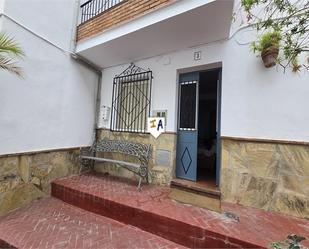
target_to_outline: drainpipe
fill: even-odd
[[[89,60],[82,56],[78,55],[74,52],[72,54],[71,52],[71,57],[90,69],[94,71],[98,76],[97,89],[96,103],[95,118],[94,127],[93,138],[93,142],[95,142],[97,138],[97,132],[99,119],[100,111],[101,94],[102,82],[102,68],[89,61]],[[76,3],[72,28],[71,41],[71,46],[70,50],[72,51],[76,51],[77,41],[77,28],[79,23],[80,17],[80,4],[81,6],[80,0],[75,0],[75,5]]]
[[[97,136],[97,130],[99,126],[98,124],[100,112],[101,95],[102,83],[102,68],[99,67],[91,62],[87,59],[86,58],[74,53],[71,53],[71,57],[81,64],[88,68],[94,72],[98,75],[97,89],[96,94],[96,101],[95,120],[94,125],[93,140],[95,143]]]
[[[70,50],[74,52],[77,44],[76,40],[77,32],[77,28],[79,23],[80,7],[80,0],[75,0],[75,5],[73,17],[72,24],[71,33],[71,37]]]

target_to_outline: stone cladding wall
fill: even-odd
[[[309,219],[309,146],[305,144],[292,144],[267,141],[251,141],[239,139],[222,138],[221,173],[220,185],[221,195],[221,200],[225,202],[237,203],[243,205]],[[78,157],[80,149],[70,149],[55,151],[37,152],[15,155],[8,155],[0,156],[0,216],[50,193],[50,184],[54,179],[71,175],[78,174],[80,165]],[[170,181],[175,177],[176,153],[176,145],[177,135],[173,133],[165,133],[160,135],[158,139],[153,138],[150,134],[141,134],[121,132],[114,132],[104,129],[100,129],[97,134],[98,138],[119,139],[133,141],[152,145],[152,152],[149,167],[153,184],[169,185]],[[100,172],[107,172],[113,175],[122,176],[136,179],[135,175],[124,169],[112,164],[103,164],[97,163],[95,169]],[[134,160],[128,157],[124,158],[118,155],[109,155],[113,158],[124,160]]]
[[[8,155],[0,157],[0,216],[12,210],[27,204],[34,200],[50,194],[51,185],[50,184],[53,179],[79,173],[79,164],[78,157],[79,149],[70,149],[66,150],[46,152],[35,152],[16,155]]]
[[[235,203],[267,210],[274,211],[303,218],[309,218],[309,146],[304,144],[292,144],[276,142],[248,141],[229,139],[222,139],[222,146],[221,177],[220,185],[223,201]]]

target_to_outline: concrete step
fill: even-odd
[[[234,204],[222,203],[223,214],[221,214],[206,209],[179,203],[172,201],[169,197],[171,189],[167,187],[144,185],[141,191],[136,190],[136,183],[124,179],[103,175],[82,175],[54,181],[52,185],[52,196],[76,206],[95,213],[136,227],[187,247],[194,248],[268,248],[271,242],[284,240],[289,233],[296,233],[308,236],[309,231],[304,233],[303,228],[309,225],[309,221],[284,216],[261,210],[244,207]]]
[[[170,185],[172,188],[176,188],[189,191],[190,192],[215,198],[220,199],[221,195],[221,193],[218,187],[214,186],[211,184],[196,182],[194,182],[187,180],[177,178],[172,180]]]
[[[197,194],[187,190],[183,190],[176,188],[171,188],[171,192],[169,195],[170,198],[181,203],[188,204],[199,207],[208,209],[216,212],[221,213],[221,203],[219,199],[217,198],[210,197],[206,195]]]
[[[220,198],[221,194],[219,190],[217,189],[199,185],[193,182],[178,179],[174,179],[170,184],[171,190],[169,197],[179,202],[199,207],[204,208],[220,213],[222,212],[221,207],[221,202]]]

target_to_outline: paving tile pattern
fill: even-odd
[[[269,247],[271,242],[278,241],[285,239],[288,234],[295,233],[309,237],[309,220],[299,219],[257,209],[244,207],[234,204],[222,204],[223,210],[239,215],[240,223],[223,215],[208,210],[174,202],[168,196],[170,189],[166,187],[144,185],[142,191],[137,191],[135,182],[104,175],[90,175],[75,176],[54,181],[52,188],[52,195],[87,210],[142,228],[142,229],[189,247],[200,248],[211,247],[215,248],[240,247],[246,248],[261,247]]]
[[[132,249],[139,248],[146,248],[153,249],[160,248],[165,249],[180,248],[184,247],[167,240],[134,227],[120,223],[105,217],[97,215],[70,205],[54,198],[46,198],[36,201],[25,207],[10,213],[0,219],[0,248],[4,248],[10,246],[20,248],[95,248],[116,248],[114,249],[128,248]]]

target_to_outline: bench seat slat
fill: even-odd
[[[128,166],[136,168],[140,168],[140,164],[127,162],[116,160],[104,158],[95,157],[87,156],[82,156],[81,158],[85,159],[89,159],[97,161],[105,162],[109,162],[119,164]]]

